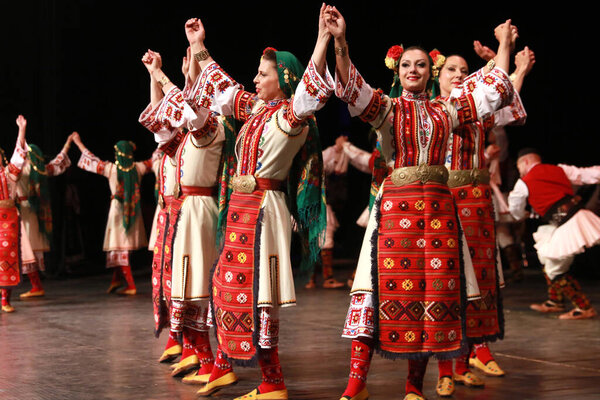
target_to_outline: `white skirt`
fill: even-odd
[[[600,243],[600,218],[590,211],[583,208],[561,226],[557,227],[553,225],[541,225],[533,235],[536,242],[535,247],[539,256],[549,259],[561,259],[570,257],[583,252],[585,249]]]

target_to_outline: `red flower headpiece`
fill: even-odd
[[[404,51],[403,45],[393,45],[388,51],[386,55],[385,62],[386,66],[390,69],[396,72],[398,67],[399,61],[401,56]]]
[[[277,51],[275,48],[271,47],[268,47],[264,49],[262,54],[264,55],[266,52],[270,50],[274,52],[278,52]]]
[[[432,69],[434,78],[439,76],[441,69],[445,63],[446,61],[446,57],[440,53],[437,49],[433,49],[429,54],[433,62]]]

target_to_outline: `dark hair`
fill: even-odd
[[[276,65],[277,63],[276,53],[274,50],[270,49],[266,49],[262,55],[263,59],[274,62]]]
[[[402,58],[403,58],[407,51],[414,50],[418,50],[423,52],[426,56],[429,68],[428,67],[429,73],[429,78],[427,82],[426,89],[426,90],[430,90],[433,84],[433,79],[434,79],[432,66],[433,68],[433,62],[430,56],[426,50],[419,46],[410,46],[403,51],[398,62],[398,68],[400,67]]]
[[[454,53],[455,54],[451,54],[447,56],[446,55],[446,60],[442,68],[446,65],[447,61],[450,57],[459,57],[464,60],[467,65],[467,75],[469,71],[468,63],[464,57],[462,55]]]

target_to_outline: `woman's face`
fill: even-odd
[[[259,98],[264,101],[268,101],[281,98],[286,98],[279,86],[279,80],[275,63],[271,60],[261,59],[257,74],[253,81],[256,87],[256,92]]]
[[[428,80],[430,79],[429,62],[428,55],[420,49],[412,49],[404,52],[401,57],[399,68],[399,75],[401,84],[403,88],[411,92],[422,92],[426,90]]]
[[[449,96],[452,89],[460,86],[468,74],[468,66],[465,60],[459,56],[449,56],[446,61],[440,72],[439,79],[441,94],[444,97]]]

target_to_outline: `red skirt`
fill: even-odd
[[[384,182],[383,192],[378,206],[379,218],[377,236],[373,238],[377,247],[373,276],[377,314],[376,330],[378,334],[378,349],[387,358],[419,358],[435,355],[439,358],[451,358],[464,351],[462,318],[461,314],[466,296],[461,294],[461,274],[459,229],[452,195],[446,185],[435,183],[415,183],[399,187],[394,185],[389,177]]]
[[[10,289],[18,285],[21,281],[20,233],[20,218],[16,207],[12,206],[8,207],[0,207],[0,288],[5,288]]]
[[[450,189],[457,205],[459,218],[464,231],[481,295],[481,300],[468,301],[466,309],[466,335],[471,342],[491,341],[503,338],[504,334],[502,304],[497,273],[496,256],[496,243],[494,223],[494,212],[490,186],[485,184],[478,184],[477,186],[467,185]]]
[[[229,204],[223,250],[221,252],[212,277],[211,297],[213,309],[213,322],[216,328],[220,348],[228,359],[242,365],[252,365],[256,360],[256,346],[258,339],[260,322],[257,310],[256,299],[258,295],[258,274],[255,270],[259,264],[259,249],[261,216],[260,212],[265,190],[256,190],[251,193],[233,192]]]

